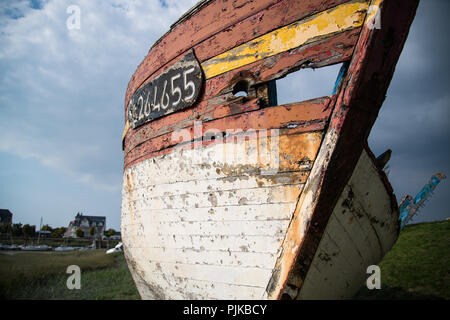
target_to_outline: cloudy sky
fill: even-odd
[[[121,137],[123,126],[123,104],[126,86],[132,74],[151,46],[181,14],[195,4],[196,0],[113,0],[109,1],[79,0],[20,0],[14,1],[0,0],[0,208],[10,209],[14,215],[14,221],[39,225],[40,216],[52,226],[66,226],[71,218],[80,211],[90,215],[106,215],[108,227],[119,229],[123,154],[121,148]],[[399,201],[405,193],[415,195],[436,171],[450,174],[449,133],[450,107],[450,70],[447,55],[449,44],[447,15],[450,5],[449,0],[422,0],[418,13],[380,115],[373,129],[369,142],[376,155],[391,147],[393,151],[389,176]],[[326,71],[301,71],[278,82],[280,104],[330,94],[339,68],[335,66]],[[442,220],[450,216],[446,201],[450,195],[450,181],[444,181],[438,188],[430,203],[422,210],[416,221]],[[66,21],[72,22],[73,11],[67,11],[70,4],[80,7],[80,29],[69,29]]]

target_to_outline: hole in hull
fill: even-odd
[[[281,79],[276,80],[278,104],[282,105],[295,102],[304,101],[320,97],[332,95],[336,82],[336,80],[340,72],[343,63],[338,64],[315,69],[302,69],[296,72],[294,72]]]

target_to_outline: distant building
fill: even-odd
[[[75,219],[69,223],[68,229],[64,235],[64,237],[76,237],[76,231],[79,227],[83,231],[85,239],[90,237],[90,228],[95,226],[96,230],[96,236],[102,236],[106,228],[106,217],[102,216],[86,216],[81,213],[77,213]]]
[[[45,238],[50,237],[52,232],[48,230],[39,230],[41,231],[36,231],[36,233],[38,233],[40,237],[41,238]]]
[[[116,233],[108,238],[111,240],[121,240],[121,233],[119,232],[114,232]]]
[[[0,223],[7,223],[12,224],[12,213],[7,209],[0,209]]]

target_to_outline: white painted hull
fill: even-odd
[[[204,149],[210,156],[207,162],[192,164],[193,150],[185,150],[143,161],[126,169],[124,173],[122,208],[122,233],[124,249],[130,269],[141,296],[145,299],[264,299],[269,297],[267,289],[281,251],[284,239],[312,164],[297,167],[297,171],[266,176],[254,173],[255,166],[239,158],[242,170],[227,170],[222,158],[224,145],[217,144]],[[398,212],[391,211],[391,199],[372,161],[364,151],[352,177],[330,219],[324,236],[300,294],[299,298],[349,298],[361,286],[368,265],[378,263],[396,240]],[[321,134],[306,133],[301,136],[306,140],[315,142],[304,148],[303,154],[314,161],[321,139]],[[344,212],[342,203],[351,187],[355,195],[352,203],[358,210]],[[372,218],[385,223],[382,229]],[[323,261],[323,256],[331,256],[331,260]],[[289,176],[299,176],[294,181]],[[381,247],[376,237],[382,239]]]
[[[399,230],[398,219],[399,213],[397,207],[392,205],[390,194],[388,193],[376,167],[366,151],[363,151],[351,178],[340,197],[328,223],[308,273],[297,299],[351,299],[369,277],[366,270],[369,266],[379,264],[386,253],[390,250],[397,239]]]

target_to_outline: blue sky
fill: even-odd
[[[107,226],[119,230],[123,155],[120,142],[124,120],[123,104],[126,86],[132,74],[153,43],[168,30],[169,26],[196,2],[171,0],[135,1],[114,0],[110,1],[17,0],[0,2],[0,208],[10,209],[14,215],[14,221],[39,225],[40,216],[52,226],[66,226],[76,213],[80,211],[86,214],[107,216]],[[428,0],[422,1],[383,108],[370,136],[369,142],[376,155],[389,148],[393,150],[389,177],[399,200],[406,192],[414,196],[435,172],[441,171],[450,175],[449,133],[450,107],[449,84],[450,68],[446,52],[449,48],[447,14],[450,10],[450,3],[446,0]],[[316,96],[330,93],[338,70],[334,67],[333,72],[301,71],[279,82],[279,103],[301,100],[294,92],[307,92]],[[430,203],[422,210],[416,221],[442,220],[450,216],[446,200],[450,194],[450,184],[445,180],[438,188]],[[66,26],[67,6],[77,4],[81,11],[81,29],[69,30]]]

